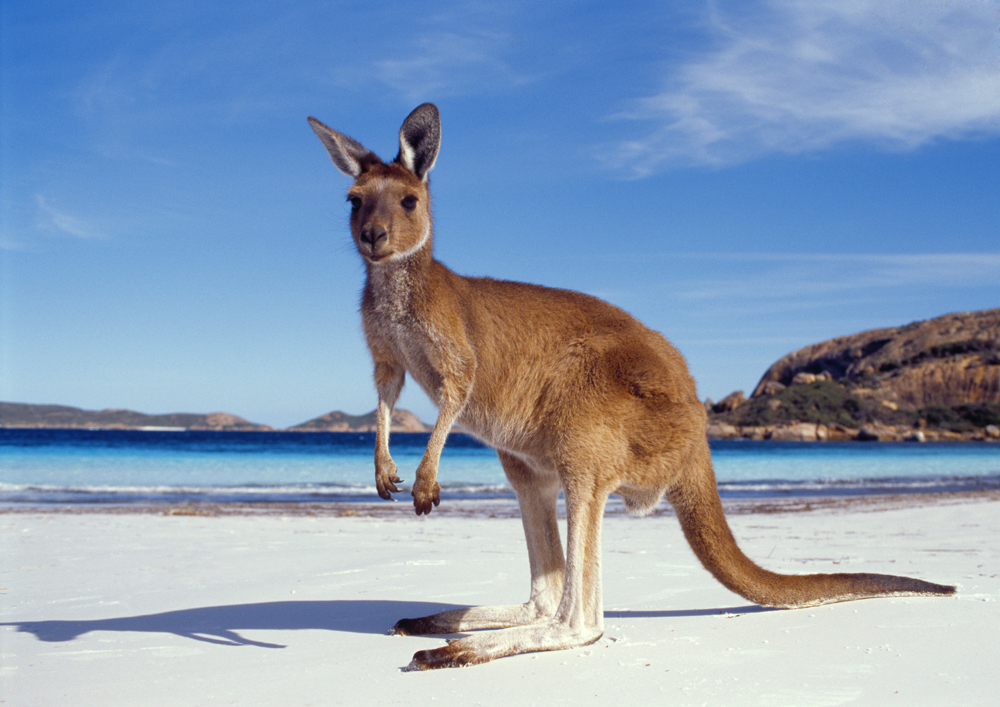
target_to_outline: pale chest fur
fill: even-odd
[[[440,337],[427,317],[421,315],[411,306],[414,286],[412,274],[404,268],[376,268],[370,273],[362,303],[362,316],[367,340],[374,355],[387,354],[411,376],[434,402],[438,404],[438,399],[441,376],[431,361],[440,357],[438,352],[430,350],[439,345]]]

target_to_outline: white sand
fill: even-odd
[[[396,620],[459,605],[514,602],[526,600],[528,571],[520,521],[437,514],[418,519],[401,503],[394,517],[171,517],[149,514],[0,514],[0,702],[11,705],[393,705],[762,705],[996,705],[1000,681],[1000,502],[984,501],[884,510],[823,511],[734,516],[730,522],[746,553],[771,569],[790,572],[841,571],[900,573],[959,586],[958,597],[867,600],[796,611],[763,611],[726,591],[698,566],[672,517],[606,519],[604,548],[606,634],[595,645],[574,650],[512,657],[468,669],[402,673],[414,650],[441,645],[444,639],[384,635]]]

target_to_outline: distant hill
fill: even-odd
[[[288,431],[371,432],[376,430],[377,423],[375,409],[367,414],[355,416],[339,411],[334,411],[292,427]],[[392,417],[391,432],[428,432],[433,428],[421,422],[417,416],[406,410],[397,408],[393,412]]]
[[[38,428],[125,429],[168,429],[258,431],[274,431],[272,427],[251,422],[231,414],[218,412],[206,414],[180,413],[153,415],[122,409],[91,411],[69,406],[27,404],[0,402],[0,427]],[[376,430],[376,414],[374,410],[364,415],[355,416],[339,411],[335,411],[292,427],[289,431],[367,432]],[[404,409],[396,409],[393,414],[391,430],[399,432],[428,432],[433,428],[422,423],[416,415]]]
[[[129,410],[115,409],[90,411],[68,406],[24,404],[0,402],[0,427],[41,428],[88,428],[111,429],[174,428],[198,430],[268,431],[274,428],[250,422],[237,416],[226,413],[195,414],[179,413],[160,415],[149,415]]]

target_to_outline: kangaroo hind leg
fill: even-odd
[[[501,451],[498,455],[518,499],[527,543],[531,575],[531,594],[526,604],[473,607],[452,610],[420,618],[399,620],[389,632],[390,635],[421,635],[451,633],[480,629],[509,627],[530,624],[554,616],[562,596],[565,565],[557,522],[556,503],[559,491],[558,480],[554,473],[549,477],[541,476],[520,459]]]
[[[423,670],[450,667],[458,667],[486,662],[496,658],[529,652],[557,650],[591,644],[603,635],[603,618],[600,569],[600,543],[601,523],[607,495],[586,490],[576,495],[567,489],[568,542],[563,588],[559,604],[553,616],[541,618],[529,624],[475,634],[451,641],[446,646],[416,652],[407,670]]]

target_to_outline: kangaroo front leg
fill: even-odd
[[[400,491],[395,484],[402,482],[397,473],[397,468],[391,457],[389,449],[389,438],[392,410],[402,388],[405,378],[405,369],[393,362],[376,360],[375,365],[375,383],[379,395],[377,411],[375,457],[376,485],[379,496],[384,499],[392,500],[391,494]]]
[[[549,620],[528,625],[482,633],[451,641],[444,647],[416,652],[407,670],[423,670],[447,667],[458,667],[486,662],[496,658],[528,652],[565,649],[593,643],[603,635],[603,620],[600,554],[601,525],[607,493],[584,492],[583,497],[574,499],[571,491],[567,489],[568,538],[566,576],[562,598],[555,616]]]
[[[411,491],[413,498],[415,513],[418,515],[431,513],[432,506],[438,506],[440,502],[440,486],[436,479],[441,454],[450,429],[459,411],[452,405],[442,405],[436,422],[423,456],[416,472],[416,477]]]
[[[456,419],[464,407],[472,390],[475,374],[475,360],[470,349],[459,354],[452,352],[439,352],[443,360],[436,369],[446,371],[437,392],[439,409],[439,413],[425,451],[417,470],[412,490],[416,515],[429,514],[433,507],[440,504],[440,486],[436,480],[441,454],[449,433]]]

